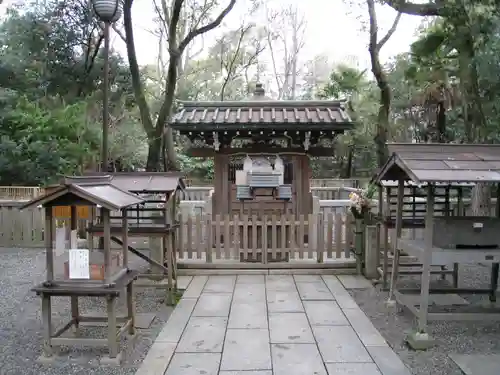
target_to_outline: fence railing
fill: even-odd
[[[180,260],[200,260],[210,263],[218,260],[247,261],[269,263],[274,261],[310,259],[320,263],[341,258],[351,258],[350,252],[353,238],[352,223],[348,215],[330,213],[325,216],[321,214],[302,215],[297,218],[288,215],[279,217],[275,215],[260,217],[244,215],[238,216],[222,215],[206,215],[188,216],[182,220],[183,224],[180,228],[177,241]]]

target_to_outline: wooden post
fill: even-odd
[[[364,259],[365,263],[364,272],[365,277],[372,279],[378,279],[378,270],[377,272],[378,264],[378,258],[377,254],[378,250],[377,241],[377,234],[378,230],[376,225],[367,225],[365,228],[365,246]]]
[[[111,282],[112,274],[112,270],[111,266],[112,262],[111,258],[110,239],[110,211],[107,209],[101,208],[102,215],[103,229],[103,238],[104,260],[104,270],[106,283]]]
[[[397,242],[401,235],[402,229],[403,212],[404,188],[404,180],[399,178],[398,185],[398,195],[397,199],[396,220],[396,235],[394,240],[393,249],[394,250],[393,259],[391,278],[391,282],[389,294],[388,301],[393,301],[394,293],[398,279],[399,267],[399,262],[400,254]]]
[[[71,312],[72,318],[74,322],[72,327],[73,335],[79,335],[79,315],[78,296],[71,296],[70,299],[71,308]],[[77,248],[77,243],[73,243],[73,231],[77,230],[77,207],[72,204],[70,215],[70,243],[69,248],[72,249]]]
[[[53,217],[53,211],[51,206],[45,208],[45,236],[46,258],[46,280],[50,282],[54,280],[54,254],[53,249],[54,233],[52,229]]]

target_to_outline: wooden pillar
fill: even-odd
[[[216,214],[224,215],[229,213],[229,175],[228,177],[229,169],[229,159],[228,155],[217,154],[214,159],[214,191],[212,199],[213,203],[213,208],[212,213],[215,217]]]
[[[54,280],[54,253],[53,249],[54,233],[52,229],[53,219],[53,207],[49,206],[50,207],[45,207],[45,236],[46,258],[46,280],[50,282]]]
[[[397,242],[401,235],[402,229],[403,211],[403,206],[404,194],[405,188],[403,179],[399,179],[398,184],[397,208],[396,211],[396,233],[393,246],[393,258],[391,278],[391,282],[388,300],[392,301],[394,295],[394,291],[398,280],[400,251],[399,251]]]
[[[112,264],[111,256],[110,241],[110,210],[103,208],[101,208],[102,215],[103,229],[103,239],[104,259],[104,263],[105,279],[108,284],[111,280],[112,274],[111,264]]]
[[[72,320],[73,318],[74,322],[72,328],[73,334],[79,335],[79,313],[78,296],[71,296],[70,300]],[[77,249],[77,241],[73,244],[73,240],[78,238],[73,236],[73,231],[77,230],[77,206],[72,205],[70,209],[70,242],[69,249]]]

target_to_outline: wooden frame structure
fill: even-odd
[[[136,196],[107,183],[86,181],[79,184],[69,183],[63,185],[41,197],[35,199],[24,205],[21,209],[40,205],[45,208],[46,222],[45,226],[46,230],[45,238],[46,248],[46,281],[32,289],[42,300],[43,348],[42,360],[53,359],[53,346],[62,345],[68,346],[79,345],[98,347],[107,347],[109,351],[109,357],[100,359],[102,363],[119,365],[120,361],[119,340],[124,333],[135,334],[135,311],[133,289],[133,282],[137,279],[138,272],[128,268],[128,230],[126,208],[142,203],[143,199]],[[103,275],[91,273],[91,279],[86,280],[64,279],[57,279],[55,274],[53,244],[54,235],[53,230],[53,210],[54,206],[71,206],[71,226],[76,229],[76,220],[77,206],[100,206],[102,214],[104,243],[103,253],[104,257]],[[121,232],[123,239],[122,253],[123,257],[123,267],[114,271],[112,267],[110,211],[123,211],[123,218]],[[54,331],[52,325],[52,298],[57,296],[70,297],[71,301],[71,320],[62,327]],[[106,298],[107,318],[80,315],[78,298],[90,296]],[[89,338],[80,336],[79,326],[80,322],[107,322],[108,339]],[[117,299],[122,293],[126,289],[127,317],[118,317],[116,309]],[[63,336],[69,329],[73,329],[73,337]],[[117,322],[122,323],[117,330]]]
[[[309,156],[332,156],[335,136],[353,128],[353,124],[347,113],[345,101],[275,101],[267,98],[261,84],[257,84],[253,97],[245,101],[203,102],[183,102],[180,110],[173,118],[171,127],[190,140],[191,144],[190,152],[193,156],[214,158],[215,171],[211,213],[214,220],[218,217],[230,218],[247,216],[251,219],[238,229],[237,237],[243,238],[246,232],[252,239],[253,219],[265,224],[256,227],[258,239],[253,242],[262,244],[262,236],[271,239],[271,220],[261,221],[265,217],[292,215],[295,221],[285,226],[285,231],[289,233],[291,227],[300,225],[298,217],[313,214],[313,202],[309,184],[311,175]],[[269,171],[267,178],[276,173],[278,156],[283,163],[281,171],[281,185],[248,186],[248,196],[242,198],[238,191],[242,183],[238,182],[238,171],[247,172],[244,164],[254,157],[254,170],[256,160],[267,160]],[[266,253],[271,244],[265,244],[252,252],[252,260],[245,256],[248,252],[241,253],[240,262],[251,262],[266,263],[273,258]],[[219,238],[214,238],[211,243],[222,243],[227,247],[235,233],[221,233]],[[281,257],[277,261],[286,262],[290,259],[289,251],[282,249],[278,252]],[[290,192],[285,199],[280,198],[281,187]],[[307,238],[298,239],[298,243],[307,243]],[[245,161],[234,159],[246,157]]]
[[[398,204],[399,187],[397,181],[379,181],[378,217],[379,235],[377,242],[377,255],[381,256],[381,262],[379,261],[378,273],[382,279],[382,288],[387,289],[387,278],[393,272],[389,268],[389,263],[392,259],[394,253],[389,244],[389,234],[391,230],[395,231],[396,227]],[[410,182],[405,182],[403,191],[402,218],[400,233],[394,233],[396,238],[402,237],[403,230],[411,230],[411,238],[416,239],[417,231],[421,231],[425,228],[426,196],[425,188]],[[435,201],[434,206],[435,216],[453,216],[457,206],[462,208],[464,189],[469,188],[474,185],[462,184],[441,184],[436,186],[434,190]],[[415,263],[409,256],[400,256],[399,275],[421,275],[421,263]],[[447,275],[452,275],[453,285],[457,288],[458,278],[458,267],[456,263],[452,270],[447,269],[447,265],[434,265],[431,274],[438,275],[444,280]],[[456,207],[452,203],[452,197],[456,202]]]
[[[405,307],[418,318],[418,329],[406,339],[414,349],[425,349],[434,343],[427,331],[427,320],[443,320],[500,319],[500,308],[485,309],[469,306],[462,308],[454,306],[446,309],[434,309],[429,306],[429,296],[434,293],[481,294],[489,294],[491,302],[495,302],[498,283],[500,256],[500,237],[496,226],[500,226],[500,220],[489,217],[459,216],[435,217],[435,186],[452,185],[465,182],[497,184],[497,192],[500,191],[500,145],[417,144],[396,144],[391,146],[392,155],[375,179],[377,183],[386,180],[398,181],[398,192],[396,226],[397,237],[394,255],[388,304],[392,305],[397,302]],[[454,263],[492,263],[491,287],[487,289],[465,289],[454,286],[449,288],[430,288],[431,264],[450,264]],[[426,192],[426,207],[423,240],[401,238],[403,223],[404,185],[409,182],[421,186]],[[398,283],[401,250],[415,257],[422,263],[422,272],[421,287],[417,289],[398,289]],[[420,294],[420,303],[418,308],[407,296],[413,294]],[[434,232],[437,225],[441,225],[439,236],[435,236]],[[500,212],[500,207],[497,207],[497,217]]]
[[[174,304],[176,288],[177,260],[175,249],[176,234],[179,226],[177,219],[177,208],[180,198],[180,193],[184,191],[185,187],[181,174],[168,172],[119,172],[117,173],[90,173],[80,177],[66,177],[67,182],[89,181],[89,180],[109,183],[119,189],[140,197],[143,201],[135,206],[133,210],[127,210],[128,236],[141,237],[149,237],[152,256],[147,256],[131,246],[127,245],[129,251],[149,263],[152,267],[152,273],[138,275],[145,278],[162,279],[167,278],[167,296],[166,300],[168,304]],[[89,240],[89,245],[92,249],[94,242],[94,236],[103,237],[103,220],[94,209],[88,226]],[[123,216],[111,216],[111,240],[122,246],[123,241],[118,238],[121,234],[119,223]],[[153,251],[151,242],[158,238],[161,242],[159,251]]]

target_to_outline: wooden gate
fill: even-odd
[[[322,264],[341,259],[351,259],[350,249],[352,245],[352,235],[351,224],[346,215],[332,213],[327,215],[319,214],[302,215],[297,218],[290,215],[279,217],[272,215],[263,217],[259,220],[256,216],[225,216],[217,215],[213,220],[211,215],[201,216],[191,216],[182,220],[177,239],[177,250],[180,263],[184,262],[211,263],[215,269],[218,263],[240,265],[246,262],[250,268],[251,264],[260,265],[268,265],[270,269],[278,263],[294,265],[301,262],[316,264]]]

